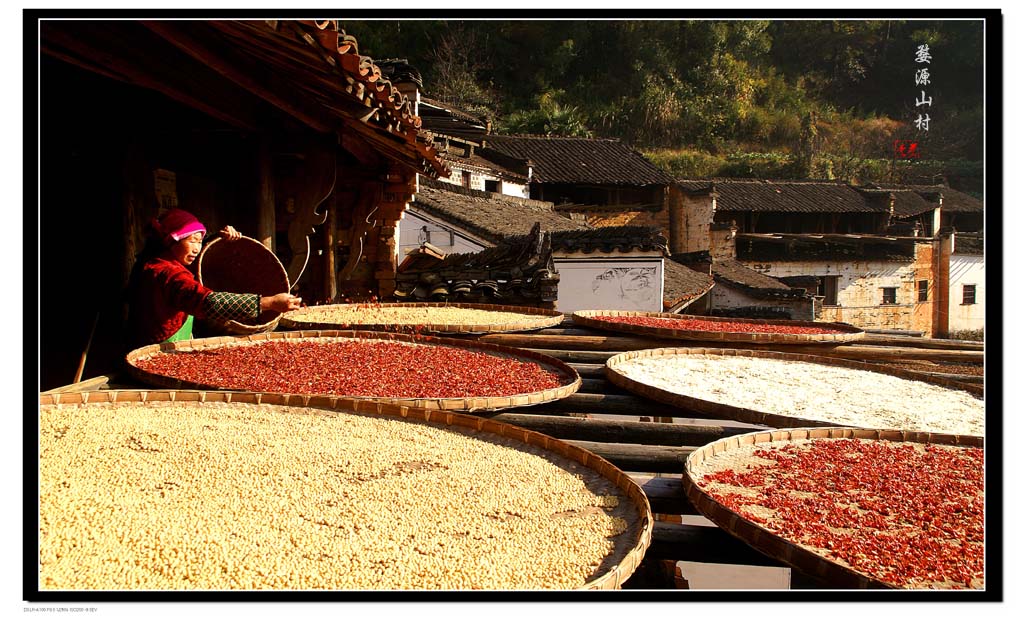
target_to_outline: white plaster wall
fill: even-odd
[[[640,260],[590,258],[577,260],[555,258],[554,263],[560,275],[556,310],[569,313],[579,310],[594,309],[644,311],[662,311],[664,281],[663,258]]]
[[[479,191],[486,191],[486,186],[485,181],[501,181],[501,189],[500,194],[524,198],[529,198],[529,187],[525,184],[510,183],[495,176],[481,173],[478,171],[470,171],[471,176],[470,181],[470,188]],[[448,177],[441,177],[437,180],[450,184],[458,186],[462,186],[462,174],[464,170],[449,160],[452,168],[452,174]]]
[[[430,233],[430,243],[446,253],[466,253],[479,251],[488,246],[467,237],[449,226],[441,225],[409,209],[399,224],[399,262],[411,251],[419,247],[422,243],[422,229],[425,225]]]
[[[823,261],[788,261],[769,263],[745,262],[748,267],[776,278],[802,275],[825,276],[837,276],[837,306],[824,306],[821,320],[839,320],[864,328],[876,328],[914,330],[912,316],[917,297],[916,286],[916,270],[914,262],[862,261],[841,262]],[[882,287],[896,287],[896,305],[882,305]]]
[[[953,254],[950,259],[950,289],[949,312],[949,330],[954,331],[983,329],[984,325],[985,297],[985,278],[984,257],[977,255],[963,255]],[[964,284],[976,284],[976,302],[972,305],[962,305]]]
[[[507,181],[501,181],[501,194],[523,198],[529,198],[529,187],[523,183],[523,185],[511,183]]]

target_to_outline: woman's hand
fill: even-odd
[[[302,299],[289,293],[285,292],[273,296],[260,298],[260,310],[265,311],[270,310],[282,313],[292,310],[301,308]]]
[[[230,225],[227,225],[219,231],[220,236],[228,240],[236,240],[242,237],[241,233],[240,233]]]

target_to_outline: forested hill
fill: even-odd
[[[342,21],[343,28],[358,39],[361,53],[377,59],[404,58],[422,73],[425,94],[492,121],[495,132],[620,138],[676,175],[840,178],[862,182],[876,180],[921,182],[946,176],[967,191],[980,192],[983,122],[983,23],[979,21],[702,21],[680,20],[614,21],[446,21],[414,20]],[[893,140],[917,141],[920,158],[893,163]],[[928,130],[914,126],[919,114],[928,116]],[[918,48],[927,44],[928,62],[918,62]],[[927,69],[927,82],[921,83],[920,69]]]

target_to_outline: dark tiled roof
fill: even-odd
[[[709,269],[711,277],[716,284],[732,288],[739,288],[748,295],[758,298],[799,298],[805,296],[805,292],[790,287],[775,278],[764,275],[748,267],[736,260],[720,260],[712,261],[709,252],[694,252],[687,254],[673,255],[671,260],[702,275]]]
[[[680,179],[679,184],[685,191],[695,194],[702,194],[712,190],[717,193],[717,211],[800,212],[812,213],[825,212],[839,213],[862,212],[886,212],[889,207],[868,203],[860,193],[845,183],[828,181],[805,181],[715,178],[711,179]]]
[[[550,307],[557,298],[557,288],[560,277],[554,267],[550,234],[542,231],[538,223],[526,235],[503,241],[497,245],[474,253],[450,254],[439,260],[421,255],[408,258],[400,267],[396,276],[396,297],[402,300],[428,301],[476,302],[518,305],[534,305]]]
[[[504,158],[482,158],[475,149],[470,156],[444,155],[445,160],[452,165],[467,168],[474,168],[486,171],[500,178],[510,180],[523,185],[527,184],[527,173],[525,162],[518,162]]]
[[[830,260],[851,261],[868,259],[901,262],[913,262],[916,242],[931,242],[927,237],[912,238],[908,237],[899,238],[876,235],[825,234],[739,233],[736,239],[737,259],[749,261],[803,261]]]
[[[587,253],[601,252],[608,253],[615,251],[628,252],[634,251],[666,253],[668,241],[658,228],[649,226],[612,226],[605,227],[552,231],[552,241],[554,249],[558,251],[573,251]]]
[[[735,260],[712,261],[711,271],[716,281],[736,285],[748,290],[766,292],[779,296],[804,296],[801,292],[786,285],[777,279],[763,274],[742,264]]]
[[[687,267],[673,260],[664,260],[664,291],[663,296],[665,308],[670,308],[680,303],[694,299],[706,293],[714,285],[714,280],[711,275]]]
[[[984,212],[984,206],[982,201],[966,193],[941,185],[908,185],[896,187],[900,189],[908,189],[937,202],[937,195],[941,193],[943,212]]]
[[[893,208],[894,216],[902,218],[911,217],[936,209],[939,192],[943,197],[943,210],[949,212],[983,212],[983,203],[970,195],[944,186],[910,185],[871,185],[856,187],[840,181],[806,180],[781,180],[714,178],[710,179],[679,179],[679,185],[687,192],[696,195],[714,191],[717,195],[717,207],[719,211],[755,212],[884,213],[889,211],[890,193],[894,201]]]
[[[857,189],[868,201],[872,201],[882,208],[887,208],[891,199],[893,207],[893,216],[900,218],[913,217],[926,212],[932,211],[938,207],[938,202],[932,200],[918,192],[904,188],[880,188],[862,187]]]
[[[406,82],[410,82],[416,85],[421,90],[423,86],[422,76],[416,68],[409,64],[407,59],[380,59],[375,62],[380,69],[383,77],[396,84]]]
[[[534,167],[534,183],[585,183],[601,185],[667,185],[674,182],[671,177],[647,160],[640,154],[617,140],[563,137],[533,136],[505,136],[489,135],[484,138],[487,148],[480,153],[486,157],[489,149],[507,156],[530,161]]]
[[[984,238],[982,233],[957,233],[954,238],[954,253],[965,255],[984,255]]]
[[[421,95],[418,111],[423,123],[424,128],[436,133],[464,138],[477,142],[485,136],[487,131],[486,122],[447,104]]]
[[[554,212],[551,203],[471,190],[438,182],[422,181],[411,207],[424,211],[478,235],[491,242],[498,242],[504,237],[528,234],[535,223],[540,223],[544,231],[590,229],[587,225],[562,216]]]

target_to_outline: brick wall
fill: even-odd
[[[803,275],[824,276],[837,276],[837,305],[824,305],[821,309],[819,320],[846,322],[864,328],[922,331],[930,335],[932,330],[934,274],[932,245],[917,242],[915,260],[903,262],[874,260],[862,261],[791,261],[770,263],[746,261],[746,265],[764,274],[779,278]],[[929,300],[918,303],[918,280],[927,280],[929,284]],[[896,288],[896,304],[882,304],[884,286]]]

